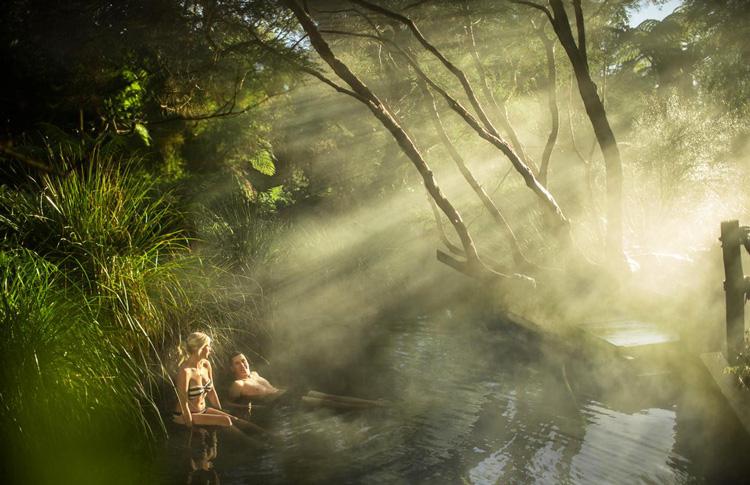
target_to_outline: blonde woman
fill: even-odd
[[[223,412],[213,381],[212,369],[208,358],[211,352],[211,338],[203,332],[194,332],[187,337],[187,345],[188,357],[180,364],[176,378],[176,387],[178,398],[177,407],[174,412],[174,422],[188,426],[199,425],[230,427],[237,419]],[[212,407],[208,406],[206,400],[210,403]]]

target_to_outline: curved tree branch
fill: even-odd
[[[271,99],[285,93],[281,92],[268,95],[259,101],[248,105],[241,109],[236,111],[220,112],[216,112],[208,114],[192,116],[184,116],[180,115],[152,121],[144,120],[143,124],[154,125],[177,121],[197,121],[220,118],[238,116],[244,114],[261,105],[267,102]]]
[[[448,136],[439,115],[434,97],[422,80],[420,87],[426,99],[427,110],[436,131],[443,144],[464,178],[476,194],[497,225],[505,231],[514,261],[520,268],[528,268],[532,265],[525,256],[511,227],[501,212],[469,169],[464,160]]]
[[[498,149],[508,158],[515,169],[523,178],[526,184],[535,194],[554,217],[555,222],[562,228],[566,238],[570,238],[569,223],[553,196],[536,178],[528,166],[523,162],[506,141],[492,133],[488,132],[476,118],[457,100],[453,97],[426,74],[415,60],[402,48],[390,40],[371,34],[351,34],[359,37],[368,38],[387,43],[406,59],[420,78],[424,80],[433,90],[442,96],[451,109],[457,113],[477,134]],[[331,32],[349,34],[345,32],[328,30]]]
[[[395,20],[407,26],[422,46],[442,63],[446,68],[450,72],[458,79],[466,94],[475,112],[481,121],[487,131],[499,138],[499,134],[487,116],[478,100],[470,83],[464,72],[449,60],[432,44],[423,35],[413,20],[396,12],[374,4],[364,0],[348,0],[370,10],[381,14],[387,17]]]
[[[428,194],[427,198],[433,213],[438,230],[438,234],[441,241],[452,254],[463,257],[465,256],[464,252],[457,246],[452,243],[446,234],[442,220],[441,213],[432,197]]]
[[[533,162],[527,154],[524,147],[510,121],[507,112],[507,99],[502,100],[502,106],[497,102],[489,84],[484,67],[479,57],[471,17],[467,3],[464,0],[464,7],[467,21],[464,27],[467,34],[467,42],[472,59],[480,81],[480,86],[485,99],[489,101],[494,111],[496,118],[500,123],[503,130],[508,134],[511,144],[524,162],[536,172],[538,172]]]
[[[554,51],[554,41],[548,38],[544,32],[542,25],[537,29],[537,33],[544,47],[546,56],[548,72],[548,107],[550,112],[551,122],[551,130],[544,148],[539,170],[539,178],[542,183],[547,184],[550,158],[559,132],[559,111],[557,101],[557,92],[556,87],[557,81]]]
[[[474,242],[465,226],[459,213],[442,193],[435,180],[433,173],[414,143],[389,111],[380,100],[345,64],[336,57],[322,36],[317,26],[310,16],[293,0],[284,0],[284,4],[292,11],[302,27],[310,37],[311,44],[324,61],[328,64],[339,77],[347,83],[374,115],[392,135],[401,148],[415,166],[422,177],[426,189],[452,224],[461,241],[462,246],[467,259],[466,264],[477,270],[484,267],[479,259]]]
[[[545,14],[548,18],[551,23],[554,23],[555,19],[554,19],[552,14],[549,9],[542,5],[537,4],[533,2],[524,0],[509,0],[513,3],[525,5],[539,10]]]

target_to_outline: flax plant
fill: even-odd
[[[3,380],[7,386],[2,394],[6,432],[18,439],[20,453],[36,456],[50,432],[81,443],[100,426],[102,420],[134,429],[144,443],[162,424],[156,402],[160,389],[171,387],[163,358],[169,347],[196,323],[191,316],[191,299],[183,279],[186,269],[197,262],[189,253],[188,240],[178,228],[180,215],[147,177],[140,176],[131,166],[93,153],[85,168],[70,170],[62,176],[44,176],[24,187],[4,188],[0,193],[0,246],[3,291],[0,321],[3,327]]]
[[[49,454],[50,436],[65,436],[68,450],[80,449],[83,443],[102,442],[102,446],[88,445],[82,471],[94,462],[113,460],[122,445],[107,437],[111,434],[137,434],[130,444],[146,448],[167,430],[160,416],[172,406],[174,397],[171,375],[177,363],[176,347],[181,337],[197,329],[209,331],[219,346],[233,336],[254,337],[266,308],[256,272],[275,256],[270,237],[278,232],[272,222],[233,200],[216,210],[196,234],[205,240],[191,240],[183,229],[186,216],[175,207],[173,195],[160,191],[156,181],[138,169],[138,159],[107,157],[94,148],[84,160],[71,160],[59,153],[53,165],[64,168],[60,174],[39,176],[24,185],[0,186],[0,279],[3,284],[0,317],[4,338],[1,343],[4,390],[0,391],[3,433],[18,445],[17,471],[32,473],[23,464]],[[79,477],[109,475],[72,474],[67,457],[51,468],[80,483]],[[53,472],[48,478],[34,476],[32,481],[55,481]],[[193,249],[200,245],[200,258]]]

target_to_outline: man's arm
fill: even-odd
[[[228,392],[230,401],[235,401],[235,402],[239,400],[241,396],[241,382],[239,381],[234,381],[230,387]]]

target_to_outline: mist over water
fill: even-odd
[[[261,373],[282,386],[393,401],[387,409],[341,412],[288,404],[259,417],[282,441],[268,449],[248,451],[227,438],[214,464],[224,482],[324,483],[715,483],[747,477],[748,440],[695,356],[721,346],[723,309],[721,254],[717,240],[720,220],[749,218],[750,200],[742,188],[749,180],[746,122],[742,117],[717,115],[721,108],[683,95],[677,85],[648,86],[648,94],[637,94],[646,82],[607,78],[609,67],[592,47],[593,69],[622,153],[625,266],[610,266],[604,251],[606,188],[604,162],[563,54],[557,53],[560,128],[546,184],[569,219],[574,241],[595,266],[587,267],[598,278],[575,273],[543,209],[505,158],[438,101],[438,109],[452,143],[506,217],[526,255],[545,269],[533,290],[512,284],[493,286],[472,280],[435,261],[435,249],[443,248],[423,184],[405,155],[361,103],[312,82],[279,101],[275,151],[280,160],[294,160],[305,177],[306,191],[314,202],[294,215],[278,241],[281,255],[261,284],[272,303],[268,344],[257,364]],[[509,244],[454,165],[431,124],[406,64],[365,40],[328,35],[334,51],[383,99],[426,159],[442,191],[462,215],[484,259],[514,272]],[[538,163],[551,125],[546,104],[541,46],[535,36],[500,15],[475,21],[480,57],[504,68],[489,73],[497,97],[504,97],[509,119],[531,159]],[[680,353],[652,356],[652,366],[671,369],[669,374],[637,379],[574,332],[583,323],[626,319],[653,322],[679,336]],[[426,37],[477,81],[461,35],[462,16],[447,6],[443,17],[415,14]],[[502,321],[504,310],[516,311],[568,345],[552,345]],[[416,49],[418,62],[465,105],[469,102],[435,60]],[[320,15],[320,28],[352,28],[349,24],[330,13]],[[391,25],[382,31],[407,45],[414,41]],[[593,39],[610,25],[591,21]],[[458,243],[450,225],[443,219],[447,239]],[[508,35],[512,49],[497,51]]]
[[[505,179],[508,163],[464,129],[455,141],[471,168],[505,212],[523,246],[532,256],[562,271],[553,281],[540,281],[540,292],[486,288],[434,261],[439,239],[424,190],[401,153],[378,127],[368,129],[367,114],[351,100],[324,91],[319,98],[304,99],[304,116],[291,121],[302,135],[300,145],[315,144],[314,131],[327,123],[332,113],[346,120],[344,140],[336,147],[322,147],[309,158],[310,176],[356,183],[348,206],[337,203],[347,184],[294,222],[282,240],[288,257],[276,267],[269,287],[275,301],[272,341],[262,373],[279,382],[330,392],[394,401],[392,409],[342,413],[294,406],[276,411],[268,420],[282,438],[281,446],[251,456],[228,445],[215,462],[225,481],[399,483],[710,483],[743,479],[748,471],[741,458],[748,449],[748,439],[696,360],[696,354],[721,346],[723,307],[721,255],[717,238],[720,220],[748,216],[747,195],[737,188],[737,180],[748,180],[747,163],[672,143],[655,151],[652,116],[618,133],[625,163],[625,248],[631,274],[618,274],[613,288],[576,287],[567,274],[537,205],[514,171]],[[684,351],[674,373],[651,382],[631,382],[606,360],[581,360],[517,334],[515,328],[493,325],[500,307],[520,312],[551,332],[564,334],[583,322],[631,318],[657,323],[679,335]],[[553,160],[549,186],[571,218],[575,239],[596,263],[603,263],[603,168],[598,149],[591,152],[595,199],[585,193],[585,169],[562,137]],[[461,211],[484,255],[507,264],[508,247],[439,145],[424,141],[419,145],[431,162],[440,186]],[[516,126],[531,152],[541,152],[545,123],[538,99],[514,97],[509,112],[526,114]],[[679,182],[653,168],[693,156]],[[369,183],[384,163],[393,164],[392,186]],[[579,118],[580,146],[593,145]],[[408,129],[419,134],[429,130],[412,119]],[[582,355],[594,351],[574,340]]]
[[[381,321],[378,345],[353,367],[338,370],[334,379],[320,378],[320,368],[301,370],[302,377],[319,390],[388,399],[393,404],[383,409],[342,411],[305,407],[292,401],[256,418],[277,433],[281,441],[266,449],[251,449],[229,436],[219,436],[219,453],[214,465],[223,483],[435,483],[714,483],[740,479],[749,469],[742,458],[750,448],[750,441],[705,379],[686,387],[673,376],[656,384],[660,392],[643,392],[648,387],[629,388],[608,369],[576,365],[577,359],[558,354],[496,322],[473,321],[451,312],[440,312],[435,315],[405,320]],[[179,475],[185,468],[172,468]]]
[[[747,482],[749,439],[698,358],[723,347],[726,331],[719,224],[726,219],[750,225],[749,18],[742,2],[687,0],[660,21],[633,22],[632,12],[640,6],[677,2],[628,0],[539,1],[568,10],[572,37],[585,65],[577,65],[545,14],[520,2],[377,0],[414,20],[431,46],[426,49],[413,28],[363,1],[136,2],[60,6],[17,1],[4,10],[1,49],[8,57],[0,153],[0,263],[5,388],[0,393],[9,467],[19,483],[109,483],[221,481],[225,483],[736,483]],[[255,369],[289,393],[275,406],[257,404],[251,418],[277,437],[244,436],[238,430],[184,429],[173,425],[178,347],[195,330],[212,336],[213,381],[227,410],[228,353],[240,349]],[[343,411],[299,401],[310,390],[386,402],[389,406]],[[490,132],[498,131],[545,186],[538,187],[500,140],[490,144],[453,109],[460,102]],[[593,330],[618,327],[634,341],[658,328],[658,345],[616,350]],[[335,54],[378,98],[327,63],[316,28]],[[465,73],[478,99],[439,61],[436,49]],[[470,277],[435,258],[449,253]],[[430,97],[408,55],[433,83]],[[470,186],[463,163],[493,202]],[[591,115],[597,96],[606,111],[606,121]],[[577,16],[574,7],[583,8],[587,49]],[[549,171],[537,171],[551,146]],[[606,138],[611,127],[619,156]],[[446,103],[436,85],[455,98]]]

